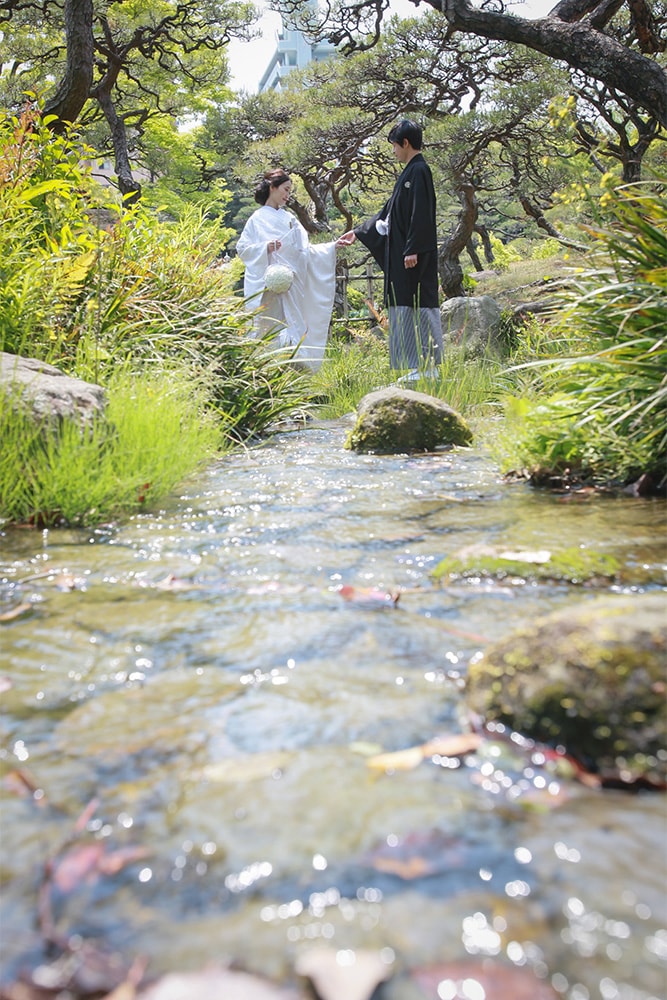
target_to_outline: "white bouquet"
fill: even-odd
[[[292,270],[287,265],[277,264],[270,264],[267,269],[264,277],[265,287],[270,291],[276,293],[281,293],[286,291],[291,287],[294,277]]]

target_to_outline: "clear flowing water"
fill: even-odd
[[[30,607],[2,625],[2,897],[0,913],[5,982],[44,956],[36,909],[46,861],[61,856],[66,844],[103,842],[110,857],[125,847],[137,852],[114,871],[62,878],[53,913],[62,934],[100,939],[125,956],[146,955],[152,974],[230,961],[286,983],[302,950],[320,942],[341,949],[390,949],[400,972],[463,958],[489,956],[531,970],[567,1000],[665,1000],[666,992],[665,807],[662,795],[603,791],[516,765],[494,742],[461,759],[430,757],[409,771],[369,767],[372,756],[466,729],[461,682],[471,657],[527,619],[585,601],[601,591],[664,587],[667,544],[663,503],[622,497],[562,498],[504,482],[488,458],[473,449],[419,456],[360,456],[344,450],[346,420],[281,433],[263,446],[227,457],[190,483],[160,511],[92,532],[8,530],[2,535],[2,614],[24,603]],[[443,557],[477,543],[515,549],[589,548],[616,556],[623,566],[620,580],[596,588],[516,579],[437,585],[430,573]],[[416,996],[399,974],[386,988],[388,998]],[[76,820],[93,799],[85,831],[75,831]]]

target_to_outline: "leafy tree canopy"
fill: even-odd
[[[490,3],[467,0],[414,0],[415,6],[425,4],[437,11],[451,37],[472,36],[523,45],[570,67],[599,82],[613,94],[624,95],[655,118],[663,127],[667,127],[667,77],[665,66],[667,11],[663,3],[653,5],[649,0],[559,0],[546,17],[533,20],[519,17],[509,11],[505,0]],[[334,0],[320,7],[297,0],[276,0],[276,6],[287,19],[302,25],[315,37],[326,37],[347,52],[373,47],[379,41],[383,21],[390,6],[390,0]]]
[[[133,200],[142,188],[133,174],[131,162],[148,152],[143,145],[149,120],[161,117],[175,124],[203,110],[226,94],[228,71],[224,48],[233,36],[248,38],[257,15],[252,3],[235,0],[67,0],[0,0],[0,26],[5,54],[0,81],[0,93],[4,106],[19,105],[26,90],[39,93],[45,101],[45,112],[64,122],[76,122],[83,131],[96,131],[96,138],[106,140],[99,148],[113,147],[121,193]]]

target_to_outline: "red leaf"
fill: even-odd
[[[84,882],[89,882],[97,875],[99,863],[106,846],[101,842],[74,846],[53,862],[51,878],[52,883],[60,890],[65,893],[73,891],[77,886]]]
[[[342,585],[337,591],[345,601],[359,605],[375,607],[384,606],[397,606],[400,597],[400,593],[393,593],[380,590],[376,588],[356,588],[350,585]]]
[[[428,1000],[439,1000],[443,997],[453,1000],[475,1000],[482,997],[486,1000],[558,1000],[558,996],[549,984],[537,978],[530,969],[508,965],[489,959],[478,960],[464,959],[411,971],[411,978],[420,986]]]

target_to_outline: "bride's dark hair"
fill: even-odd
[[[265,173],[262,179],[256,186],[254,192],[254,200],[261,205],[265,205],[267,201],[272,188],[276,188],[286,182],[291,180],[289,174],[281,168],[276,168]]]

